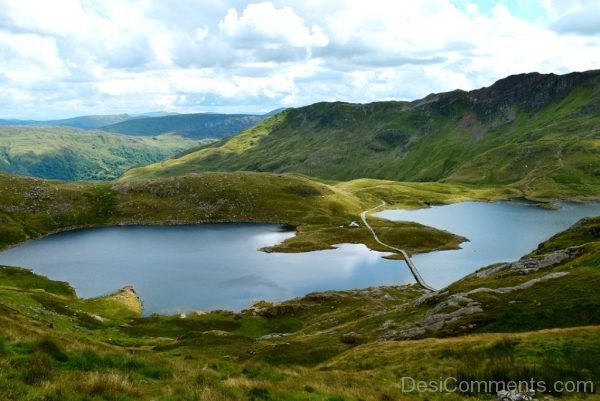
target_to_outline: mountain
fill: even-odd
[[[292,171],[330,180],[347,180],[362,177],[410,181],[441,181],[483,185],[510,185],[522,191],[527,197],[598,196],[600,186],[600,70],[562,75],[530,73],[511,76],[501,80],[488,87],[468,92],[459,90],[429,96],[413,102],[379,102],[367,104],[333,103],[319,103],[295,109],[288,109],[235,136],[163,163],[132,170],[125,175],[124,179],[178,175],[191,172],[244,170],[278,172]]]
[[[143,138],[112,134],[99,131],[86,131],[65,127],[44,127],[6,126],[0,128],[0,171],[45,178],[69,180],[108,180],[116,178],[129,168],[163,160],[191,147],[197,146],[201,142],[174,135],[163,135],[152,138]]]
[[[153,117],[161,117],[180,114],[181,113],[162,111],[155,111],[153,112],[148,112],[135,115],[134,118]]]
[[[5,125],[36,126],[64,126],[85,129],[96,129],[106,125],[118,123],[133,118],[127,114],[120,114],[118,115],[97,115],[81,116],[65,119],[43,121],[29,120],[0,120],[0,126]]]
[[[235,134],[257,124],[265,118],[257,115],[237,114],[197,113],[195,114],[186,114],[170,115],[159,117],[155,117],[137,118],[102,127],[102,130],[115,133],[139,136],[148,136],[166,133],[176,133],[191,138],[221,138]]]

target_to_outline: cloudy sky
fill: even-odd
[[[510,74],[535,71],[560,73],[600,68],[600,0],[416,0],[412,1],[346,0],[306,0],[253,2],[232,0],[0,0],[0,118],[57,118],[85,114],[133,113],[160,110],[183,112],[261,112],[284,106],[299,106],[325,100],[364,102],[391,99],[413,100],[434,92],[482,87]]]

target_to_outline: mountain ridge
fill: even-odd
[[[90,115],[78,116],[64,119],[50,120],[30,120],[8,119],[0,119],[0,126],[4,126],[8,125],[13,126],[61,126],[84,129],[87,130],[100,128],[106,125],[112,124],[130,119],[135,117],[128,114],[116,114],[114,115]]]
[[[155,117],[141,117],[119,122],[115,124],[104,126],[100,129],[109,132],[137,136],[149,136],[167,133],[176,133],[187,137],[196,139],[203,138],[220,138],[235,134],[256,124],[263,120],[263,116],[244,114],[195,113],[189,114],[180,114]]]
[[[600,70],[561,75],[532,73],[509,76],[488,87],[467,92],[460,90],[431,95],[412,102],[393,101],[358,104],[339,102],[323,102],[295,109],[288,109],[233,137],[165,162],[129,171],[122,179],[157,177],[208,171],[239,171],[296,172],[328,180],[348,180],[362,177],[407,181],[443,181],[473,184],[513,185],[532,197],[570,196],[575,195],[593,196],[599,189],[600,164],[597,150],[600,143]]]

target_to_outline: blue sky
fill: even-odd
[[[288,1],[110,0],[0,0],[0,118],[27,118],[46,119],[88,114],[138,113],[156,110],[183,112],[264,112],[275,108],[300,106],[320,101],[367,102],[392,99],[412,100],[434,92],[482,87],[511,74],[534,71],[559,73],[600,68],[600,0],[429,0],[407,1],[379,0],[292,0]]]
[[[478,0],[471,1],[463,0],[452,0],[452,2],[455,6],[465,10],[468,4],[475,4],[484,13],[491,14],[498,4],[502,4],[507,7],[514,16],[530,21],[535,21],[545,23],[549,22],[549,17],[547,9],[542,2],[533,0],[506,0],[500,1]]]

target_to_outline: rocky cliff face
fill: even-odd
[[[556,101],[564,98],[577,86],[585,86],[591,82],[600,75],[600,70],[582,72],[576,72],[564,75],[546,74],[533,73],[513,75],[498,81],[491,86],[469,92],[469,96],[475,105],[475,110],[482,114],[488,114],[499,108],[518,107],[528,113],[536,113]]]

